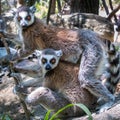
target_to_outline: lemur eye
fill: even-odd
[[[17,18],[18,22],[19,21],[22,19],[19,15]]]
[[[55,64],[56,60],[55,58],[52,58],[50,61],[51,64]]]
[[[31,16],[30,15],[26,17],[26,20],[31,20]]]
[[[47,61],[47,59],[43,58],[41,60],[44,65]]]

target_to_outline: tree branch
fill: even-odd
[[[102,3],[105,9],[107,16],[109,13],[109,11],[105,0],[102,0]]]
[[[113,11],[113,7],[112,2],[113,1],[109,0],[109,4],[112,11]],[[115,14],[114,15],[115,23],[117,20],[117,18]]]
[[[113,10],[108,16],[107,19],[110,20],[111,20],[111,19],[120,8],[120,4],[114,9]]]

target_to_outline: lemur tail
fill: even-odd
[[[120,79],[120,53],[117,48],[118,47],[114,44],[116,43],[113,43],[107,40],[106,42],[107,50],[107,59],[109,64],[106,66],[107,80],[106,78],[105,84],[109,91],[113,94],[115,93],[116,89],[116,87]]]

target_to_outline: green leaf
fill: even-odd
[[[12,120],[9,115],[6,115],[5,118],[5,120]]]
[[[49,120],[50,115],[51,111],[52,110],[48,110],[44,118],[44,120]]]
[[[74,104],[70,104],[64,107],[59,110],[54,114],[53,115],[50,119],[50,120],[54,120],[55,118],[56,116],[57,118],[57,115],[66,109],[70,107],[74,106]]]
[[[12,120],[9,115],[3,114],[5,115],[1,115],[0,118],[2,120]]]
[[[5,120],[5,115],[2,115],[2,120]]]
[[[66,109],[75,105],[76,106],[80,107],[88,116],[88,120],[93,120],[91,113],[87,107],[84,105],[79,103],[77,104],[71,104],[67,105],[59,110],[54,114],[53,115],[49,120],[54,120],[57,116],[59,114]]]
[[[91,120],[93,120],[91,113],[87,107],[85,105],[78,103],[79,104],[74,104],[79,107],[83,110],[84,110],[84,112],[88,115],[88,119]]]

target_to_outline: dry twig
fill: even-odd
[[[114,9],[113,10],[108,16],[107,19],[110,20],[111,20],[111,19],[120,8],[120,4]]]

